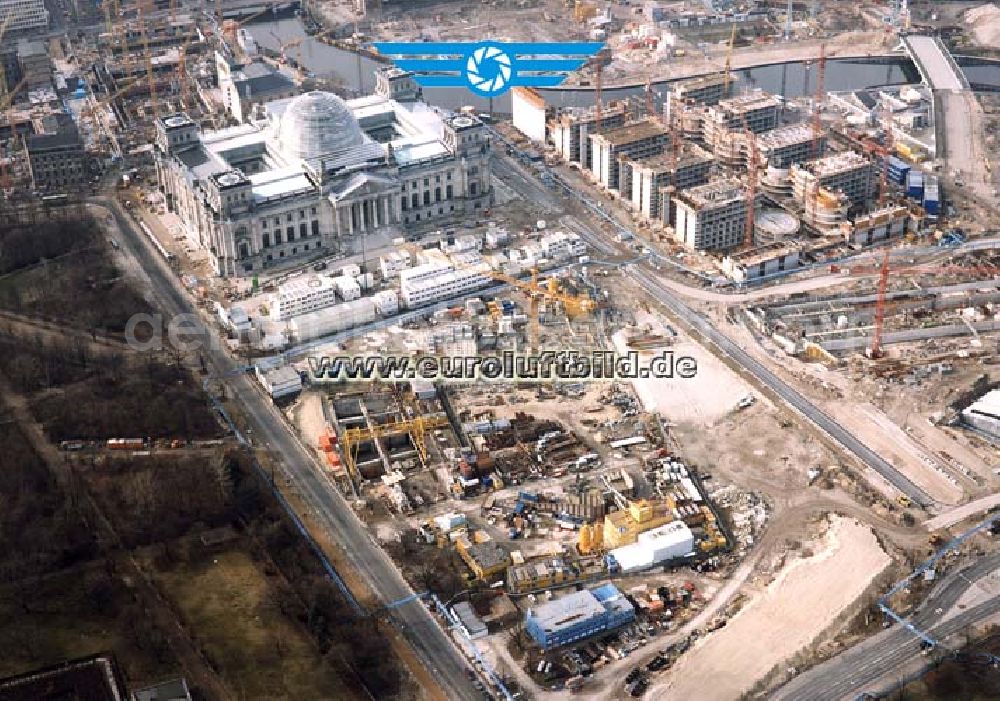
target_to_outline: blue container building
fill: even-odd
[[[887,168],[888,178],[898,186],[902,186],[906,184],[911,168],[909,164],[897,157],[892,156],[888,159]]]
[[[928,216],[938,216],[940,213],[940,188],[938,178],[932,175],[929,175],[925,178],[923,200],[923,207]]]
[[[924,180],[923,173],[918,171],[914,171],[909,173],[907,180],[907,197],[920,201],[922,200],[924,189]]]
[[[619,628],[635,620],[635,610],[622,593],[611,583],[596,588],[575,592],[528,610],[525,621],[525,629],[540,646],[546,650],[572,643]]]

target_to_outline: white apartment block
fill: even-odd
[[[331,278],[315,276],[301,276],[282,284],[275,293],[271,293],[270,312],[272,318],[279,321],[285,321],[297,316],[315,311],[331,306],[337,302],[337,288]]]
[[[461,295],[487,286],[491,283],[490,268],[485,262],[474,266],[455,269],[451,267],[431,269],[434,263],[404,271],[401,275],[401,298],[404,305],[410,309]],[[419,271],[412,275],[404,276],[409,271]]]
[[[744,241],[748,198],[745,186],[737,180],[724,179],[715,181],[680,192],[674,200],[675,210],[675,237],[688,248],[694,250],[721,251],[733,249]]]
[[[539,242],[546,258],[554,260],[563,259],[584,255],[587,251],[587,246],[577,233],[553,232],[542,237]]]
[[[361,286],[358,279],[347,275],[336,277],[332,279],[339,295],[343,301],[348,302],[361,298]]]
[[[398,293],[394,290],[384,290],[376,293],[373,297],[375,304],[375,309],[377,313],[383,316],[391,316],[399,312],[399,300]]]
[[[405,250],[397,250],[380,257],[379,264],[382,279],[387,280],[397,277],[401,271],[409,267],[412,263],[412,257],[409,251]]]
[[[439,241],[439,247],[441,251],[450,254],[466,251],[478,251],[482,249],[483,242],[481,237],[472,234],[469,234],[457,237],[448,237]]]
[[[42,0],[0,0],[0,24],[5,23],[7,32],[14,32],[35,29],[47,29],[49,20],[49,14]]]

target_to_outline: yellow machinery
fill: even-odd
[[[591,19],[597,15],[597,6],[593,4],[583,2],[580,0],[576,0],[574,8],[574,18],[577,23],[584,23]]]
[[[356,461],[361,442],[372,441],[388,436],[409,435],[422,463],[426,465],[427,457],[427,451],[425,441],[427,431],[448,425],[448,419],[440,414],[408,420],[396,421],[368,428],[352,428],[345,430],[341,436],[341,442],[347,467],[351,475],[357,475]]]
[[[731,35],[728,45],[723,76],[724,84],[723,97],[728,99],[731,77],[732,59],[736,34],[736,24],[733,24]]]
[[[537,350],[538,336],[538,306],[541,299],[562,303],[566,316],[572,318],[595,311],[597,303],[588,296],[570,294],[562,290],[557,279],[549,277],[544,283],[538,282],[538,269],[532,269],[530,281],[526,281],[498,272],[488,273],[492,279],[503,282],[528,295],[531,301],[529,320],[532,325],[530,334],[532,349]]]

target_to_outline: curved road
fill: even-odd
[[[800,675],[778,690],[771,698],[783,701],[812,701],[819,698],[826,699],[852,698],[866,691],[877,691],[875,687],[882,678],[900,668],[921,654],[919,639],[901,625],[896,625]],[[962,595],[979,580],[997,571],[1000,566],[1000,553],[994,553],[981,558],[974,564],[946,576],[942,582],[923,603],[918,613],[910,618],[912,623],[920,629],[929,632],[936,640],[941,640],[1000,611],[1000,597],[994,597],[987,601],[967,609],[942,621]]]

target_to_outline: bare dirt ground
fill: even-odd
[[[937,460],[926,452],[896,424],[887,416],[871,404],[840,401],[827,403],[823,408],[845,427],[860,435],[864,435],[868,446],[895,466],[936,501],[946,504],[955,504],[963,498],[963,491],[952,478],[947,477],[940,468]]]
[[[833,516],[829,529],[816,545],[816,553],[787,564],[765,591],[732,619],[726,627],[714,633],[680,660],[663,681],[650,690],[650,698],[673,699],[728,700],[738,698],[771,670],[811,643],[842,615],[864,592],[870,582],[890,564],[890,558],[881,548],[870,528],[854,520]]]
[[[294,425],[306,444],[319,452],[318,446],[319,436],[326,431],[327,426],[322,407],[322,396],[315,392],[304,392],[296,404],[290,411]]]
[[[640,366],[646,366],[650,359],[664,351],[673,351],[676,360],[686,355],[697,362],[697,373],[694,378],[664,377],[637,379],[631,382],[645,409],[651,412],[658,412],[672,422],[682,422],[712,425],[724,418],[735,409],[740,399],[751,392],[751,388],[704,347],[682,334],[673,342],[649,352],[640,354]],[[663,334],[663,324],[652,314],[638,313],[636,318],[639,328],[649,328],[653,334]],[[620,331],[612,337],[617,352],[622,355],[629,351],[625,334]]]
[[[965,13],[963,20],[974,40],[982,46],[993,48],[1000,46],[1000,7],[995,3],[990,3],[972,9]]]

